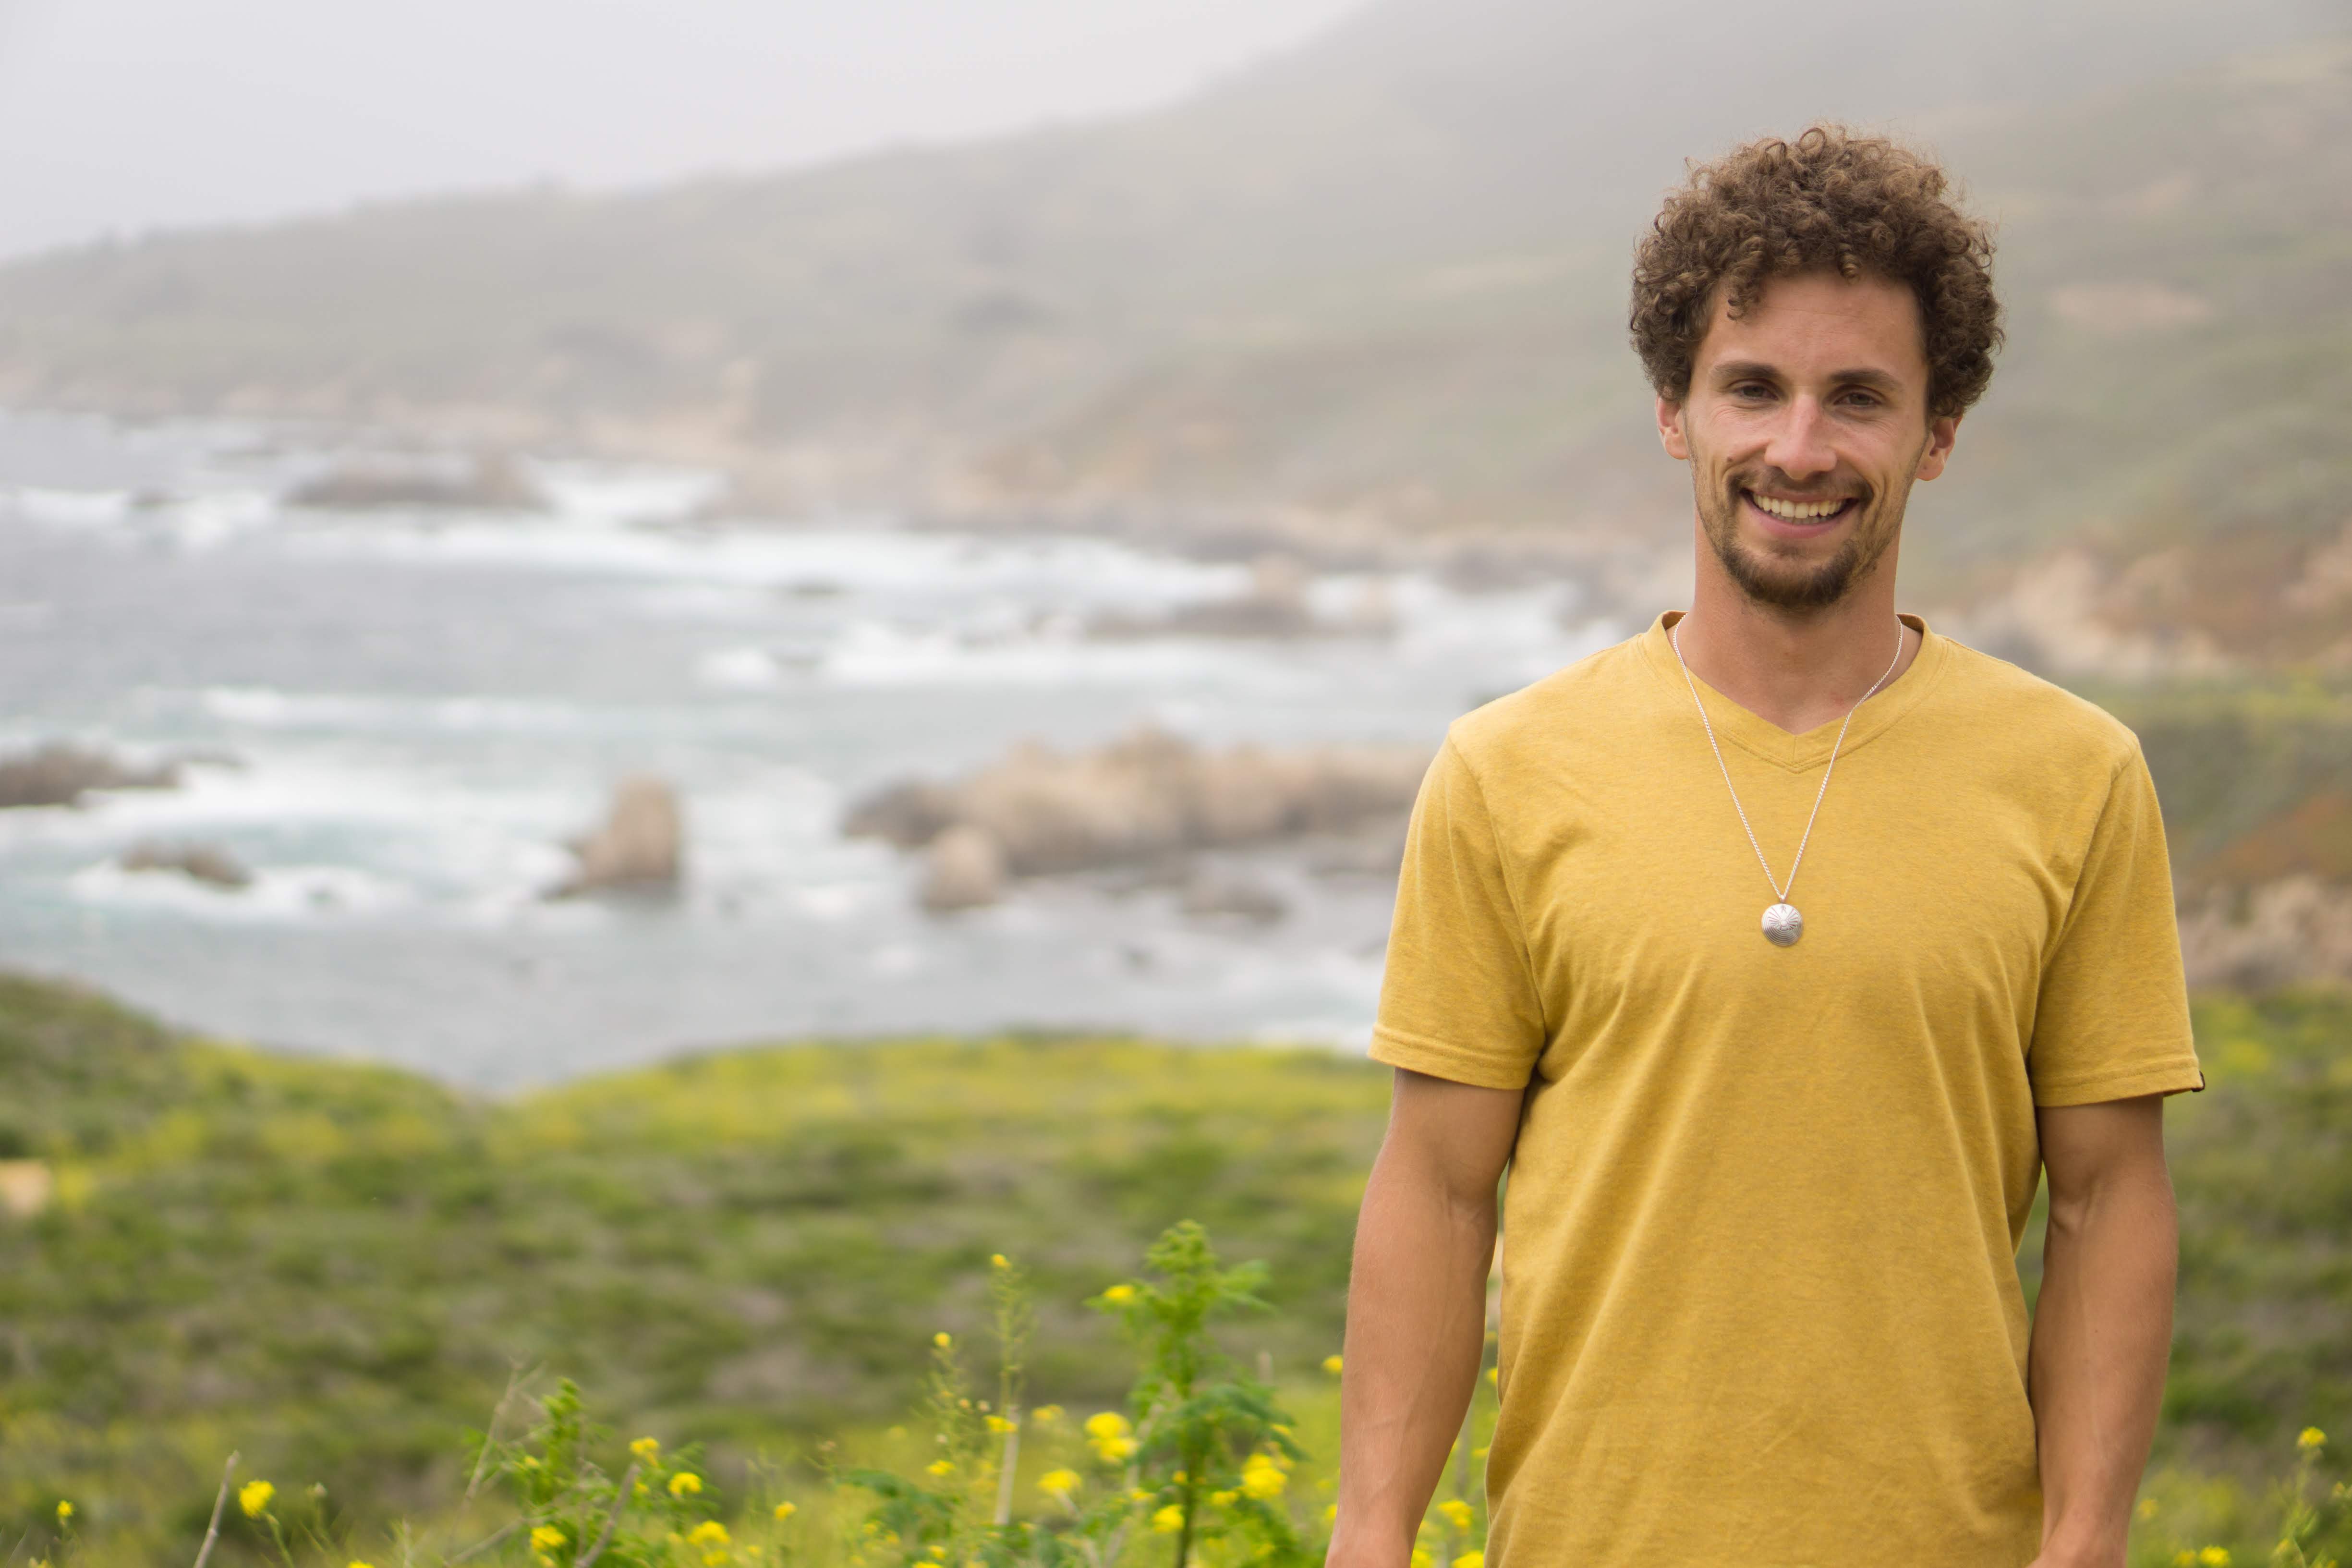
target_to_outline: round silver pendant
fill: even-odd
[[[1762,917],[1762,931],[1767,940],[1777,946],[1785,948],[1795,944],[1802,935],[1803,922],[1801,913],[1790,904],[1780,902],[1767,908]]]

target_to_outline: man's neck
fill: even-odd
[[[1759,604],[1746,595],[1702,543],[1692,609],[1674,628],[1682,657],[1693,673],[1731,700],[1790,733],[1801,733],[1841,720],[1888,670],[1896,638],[1892,551],[1837,603],[1818,609],[1794,612]],[[1922,639],[1916,631],[1902,626],[1902,651],[1894,669],[1897,678],[1916,656]]]

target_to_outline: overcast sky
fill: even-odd
[[[803,163],[895,142],[941,140],[1161,103],[1327,25],[1358,0],[0,0],[0,255],[151,228],[335,208],[360,199],[554,178],[583,185],[646,183],[696,171]]]

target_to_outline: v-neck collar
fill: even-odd
[[[1691,677],[1718,740],[1793,773],[1825,765],[1838,742],[1841,720],[1799,733],[1789,732],[1722,694],[1693,673]],[[1855,710],[1840,754],[1850,753],[1869,743],[1925,699],[1942,678],[1948,665],[1948,639],[1935,634],[1918,616],[1902,613],[1897,618],[1921,634],[1921,648],[1907,669]],[[1671,698],[1696,724],[1697,719],[1669,632],[1685,612],[1666,611],[1636,640],[1654,676],[1670,689]]]

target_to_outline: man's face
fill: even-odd
[[[1880,278],[1808,273],[1772,279],[1741,319],[1733,320],[1720,298],[1696,359],[1686,398],[1657,401],[1660,437],[1671,455],[1691,462],[1698,519],[1715,557],[1749,600],[1801,613],[1833,605],[1872,571],[1897,539],[1911,484],[1939,475],[1955,439],[1958,418],[1927,416],[1928,374],[1917,304],[1907,289]]]

